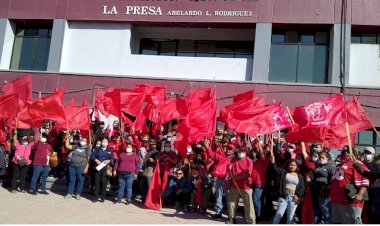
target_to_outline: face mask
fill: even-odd
[[[294,152],[295,149],[291,148],[290,148],[287,150],[291,153]]]
[[[372,154],[365,154],[364,156],[364,160],[367,161],[371,161],[372,159]]]
[[[169,147],[165,147],[164,150],[166,152],[170,152],[171,148]]]
[[[127,153],[131,153],[132,152],[132,148],[127,148],[126,151]]]
[[[321,158],[320,163],[321,164],[327,164],[328,160],[324,160],[326,159],[322,160]]]
[[[300,165],[303,163],[303,160],[296,159],[297,164]]]
[[[317,162],[318,161],[318,157],[312,157],[312,162]]]
[[[188,154],[192,153],[192,148],[191,147],[187,147],[187,152]]]
[[[172,141],[172,137],[168,137],[167,140],[167,141],[171,142]]]
[[[198,174],[194,174],[191,176],[195,177],[198,177]]]
[[[41,130],[41,133],[46,133],[46,131],[43,127]]]
[[[22,141],[22,145],[28,145],[28,141]]]
[[[96,144],[96,148],[100,148],[101,146],[102,145]]]
[[[45,138],[41,138],[41,142],[44,143],[48,140]]]
[[[341,163],[339,161],[335,161],[336,166],[337,165]]]
[[[101,146],[102,144],[102,148],[103,146],[104,148],[108,146],[108,142],[102,142]]]
[[[120,125],[116,124],[115,123],[114,128],[119,128],[119,126]]]
[[[245,152],[239,152],[238,155],[239,158],[241,159],[245,158],[246,154]]]
[[[84,145],[85,147],[87,143],[84,141],[80,141],[80,146],[84,147]]]

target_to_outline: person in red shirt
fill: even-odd
[[[369,186],[369,180],[363,176],[354,168],[353,164],[351,157],[347,151],[342,151],[341,156],[341,162],[336,167],[332,179],[331,185],[330,196],[332,207],[332,223],[351,224],[361,224],[362,222],[361,216],[364,205],[363,196]],[[346,190],[346,186],[350,184],[354,186],[356,191],[354,196],[348,197]],[[361,162],[358,163],[367,171],[367,167]]]
[[[33,169],[33,175],[31,181],[31,188],[30,193],[34,195],[37,195],[36,186],[38,177],[42,174],[41,189],[40,193],[46,195],[50,194],[46,191],[46,183],[50,168],[49,161],[49,157],[53,150],[50,144],[47,143],[48,134],[44,133],[41,136],[40,141],[37,142],[34,147],[33,158],[33,163],[32,161]]]
[[[114,154],[114,159],[118,159],[119,154],[122,152],[123,144],[121,137],[119,132],[116,132],[112,138],[113,139],[109,142],[108,146]]]
[[[247,223],[252,224],[256,222],[254,209],[252,197],[252,176],[253,166],[252,161],[246,155],[246,147],[240,147],[237,153],[237,157],[233,158],[231,161],[230,169],[231,183],[231,189],[229,193],[228,201],[228,205],[229,219],[227,224],[236,224],[237,222],[235,217],[238,204],[240,197],[243,200],[244,206],[245,219]]]
[[[253,188],[253,200],[255,211],[256,217],[256,221],[261,220],[261,213],[262,199],[261,199],[266,182],[266,179],[268,168],[270,164],[270,160],[268,159],[266,154],[261,144],[259,144],[258,146],[257,144],[258,155],[257,159],[253,164],[253,170],[258,173],[259,177],[260,183],[256,183],[254,187]],[[272,145],[267,145],[265,147],[267,153],[272,147]]]

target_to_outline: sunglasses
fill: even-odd
[[[174,173],[177,175],[182,175],[184,173]]]

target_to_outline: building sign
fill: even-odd
[[[86,19],[93,20],[131,21],[168,22],[221,22],[226,23],[230,22],[251,23],[257,21],[257,15],[258,5],[260,0],[82,0],[80,1],[69,1],[66,15],[67,19],[78,20]]]

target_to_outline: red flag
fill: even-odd
[[[51,95],[44,97],[32,102],[28,102],[26,106],[27,106],[28,111],[31,122],[31,125],[35,125],[32,127],[39,127],[44,119],[54,119],[58,125],[65,125],[66,119],[65,108],[63,104],[64,88],[60,88],[59,90]]]
[[[282,109],[275,113],[274,116],[274,131],[279,131],[292,126],[293,125],[291,121],[290,117],[286,109]]]
[[[19,107],[18,102],[19,101],[18,96],[17,94],[11,94],[9,95],[1,96],[0,99],[0,117],[4,119],[6,118],[11,119],[16,116]]]
[[[142,113],[144,112],[140,112],[136,118],[133,124],[135,128],[135,131],[142,131],[146,129],[145,127],[147,127],[146,122],[145,123],[146,118],[144,114]]]
[[[247,92],[241,93],[233,96],[233,103],[236,103],[242,101],[249,101],[253,99],[255,94],[255,89],[251,90]]]
[[[133,116],[137,117],[142,108],[146,95],[145,93],[137,92],[133,90],[127,89],[117,89],[120,91],[120,95],[121,101],[120,99],[121,109],[122,111],[127,113]]]
[[[67,106],[76,106],[76,102],[74,96],[70,101]]]
[[[207,88],[203,89],[195,90],[187,94],[187,96],[185,97],[189,111],[191,111],[201,107],[203,104],[213,98],[215,98],[215,90],[210,88]]]
[[[345,106],[347,115],[347,119],[351,140],[352,144],[355,141],[356,133],[373,127],[372,124],[367,116],[365,111],[355,97],[345,103]],[[325,147],[334,148],[338,148],[338,149],[342,148],[346,145],[348,145],[348,141],[346,128],[345,123],[327,128],[325,128],[324,133],[324,137],[325,137],[323,142]]]
[[[295,125],[289,129],[291,130],[286,134],[286,138],[287,142],[293,142],[291,143],[300,142],[311,142],[309,143],[318,142],[322,142],[324,138],[324,128],[322,127],[308,127],[300,128],[299,125]]]
[[[19,98],[18,104],[20,109],[24,106],[26,105],[27,101],[31,101],[32,99],[32,78],[31,74],[29,74],[3,85],[2,89],[5,95],[16,94],[18,94],[18,98]]]
[[[107,117],[111,114],[117,117],[121,117],[120,90],[118,89],[110,89],[106,91],[108,92],[103,92],[102,90],[98,89],[97,93],[96,102],[96,109],[99,109],[101,113]]]
[[[175,149],[181,154],[182,158],[186,158],[187,154],[188,139],[190,128],[186,126],[184,122],[183,122],[181,123],[180,123],[177,129],[178,133],[176,138],[174,142]]]
[[[255,110],[247,112],[241,111],[233,111],[229,112],[228,117],[227,123],[229,128],[234,129],[236,132],[249,134],[251,136],[255,137],[258,133],[265,134],[269,134],[273,133],[274,129],[274,114],[280,110],[280,104],[273,104],[268,106],[256,108]]]
[[[161,109],[160,117],[161,119],[161,123],[165,123],[168,122],[173,119],[182,119],[186,117],[188,113],[188,109],[185,98],[172,98],[174,99],[167,100],[163,105]]]
[[[315,102],[310,104],[306,106],[296,107],[293,112],[293,116],[295,123],[300,125],[302,127],[317,127],[338,125],[344,123],[346,120],[344,106],[345,106],[343,94],[337,94],[339,95],[332,96],[321,101]]]
[[[258,107],[262,107],[265,106],[265,105],[263,97],[259,96],[258,96],[251,99],[250,100],[237,102],[230,105],[224,107],[220,112],[219,122],[220,121],[227,123],[227,120],[228,112],[233,111],[251,111]]]
[[[162,189],[160,174],[160,168],[158,162],[157,165],[154,170],[150,185],[147,193],[144,205],[148,208],[151,209],[156,210],[160,210],[161,208],[161,187]]]
[[[146,118],[148,118],[151,122],[156,123],[160,122],[160,109],[151,104],[149,104],[144,108],[143,112]]]
[[[82,105],[83,106],[75,106],[69,105],[65,107],[66,119],[66,127],[62,128],[61,126],[61,129],[67,129],[67,128],[71,129],[90,130],[91,126],[91,122],[88,105],[86,99],[84,99]]]
[[[309,189],[307,187],[304,201],[302,204],[301,214],[302,224],[314,224],[314,213],[312,199],[312,195]]]
[[[166,87],[159,87],[153,86],[146,84],[142,84],[144,85],[135,85],[134,90],[139,92],[141,93],[145,93],[146,95],[146,101],[151,104],[157,107],[163,102],[167,100],[166,91]]]
[[[161,187],[162,185],[162,191],[165,191],[168,183],[168,179],[169,175],[170,167],[168,163],[165,163],[163,175],[162,182]],[[159,167],[159,165],[155,166],[158,167]]]

